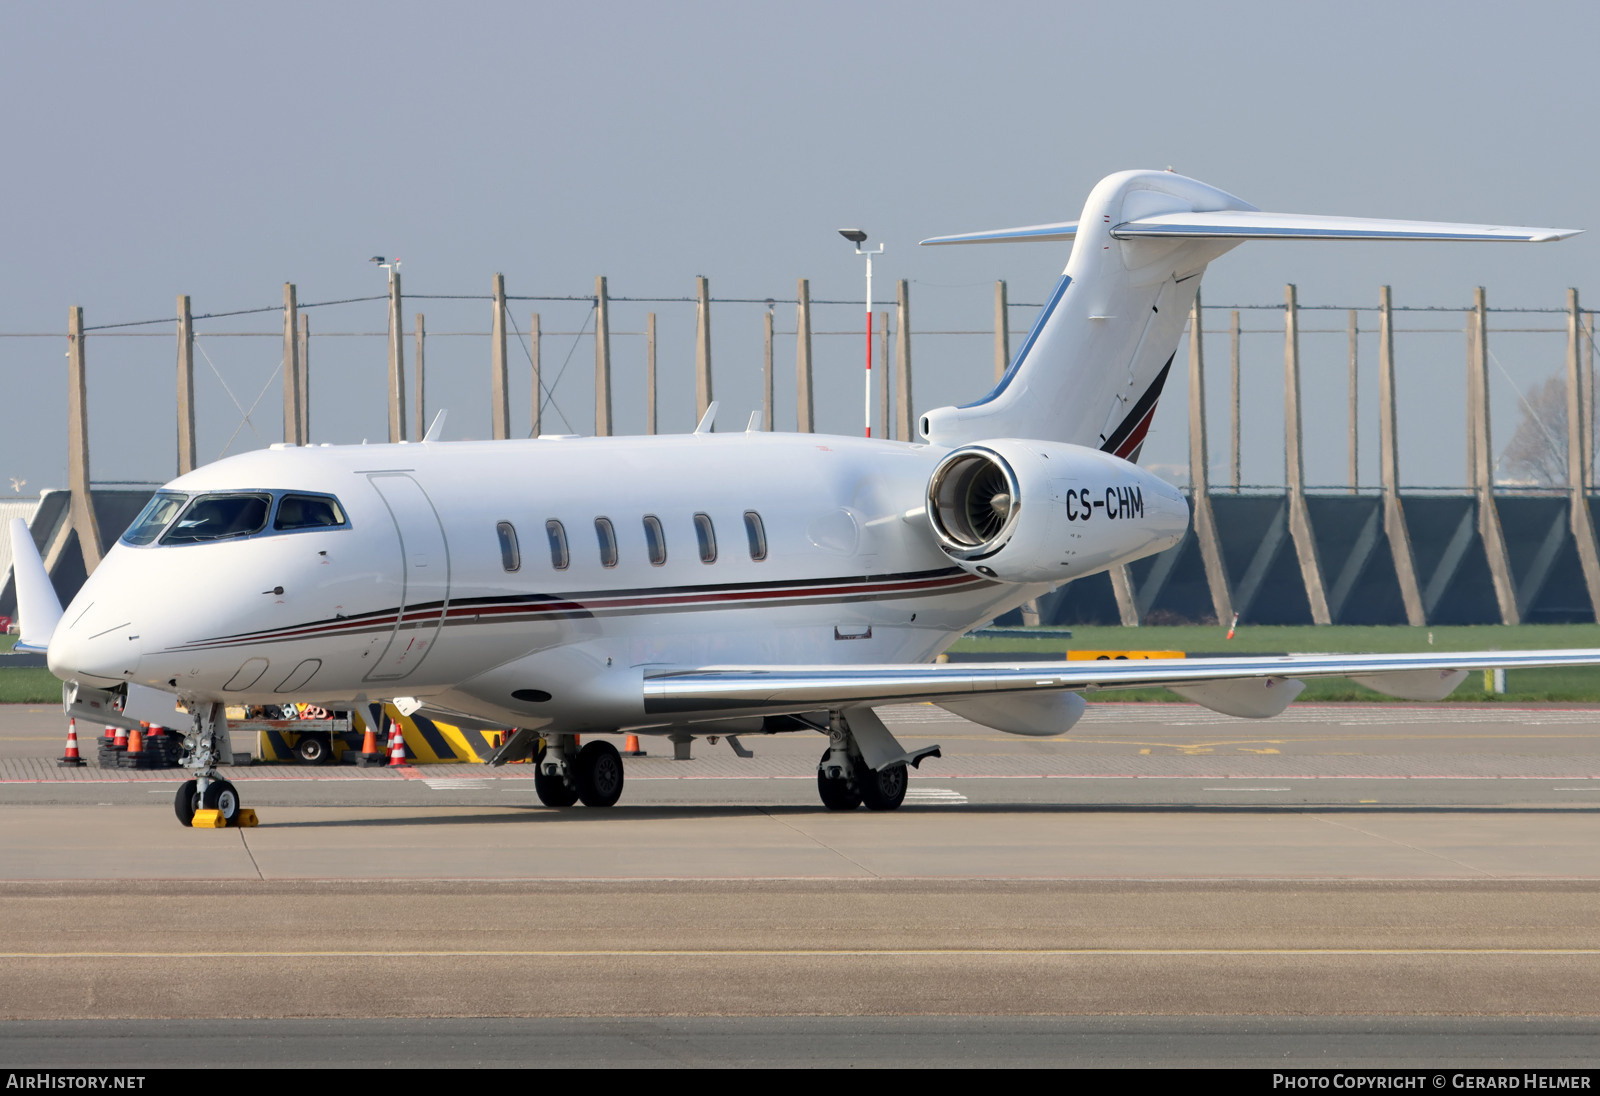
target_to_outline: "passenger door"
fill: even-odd
[[[364,679],[368,681],[394,681],[408,677],[421,663],[437,638],[448,606],[450,571],[448,547],[442,524],[432,502],[420,484],[408,474],[400,472],[369,473],[369,481],[380,496],[393,520],[399,546],[401,589],[396,624],[380,657]]]

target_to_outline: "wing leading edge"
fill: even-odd
[[[1600,649],[1466,652],[1430,654],[1299,655],[1226,658],[996,664],[928,664],[845,667],[717,667],[647,670],[643,680],[645,711],[653,716],[697,712],[776,714],[899,702],[946,701],[988,695],[1161,686],[1176,688],[1243,682],[1285,681],[1308,677],[1346,676],[1377,690],[1410,699],[1443,699],[1470,670],[1600,665]]]

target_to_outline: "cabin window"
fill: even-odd
[[[553,519],[546,522],[546,528],[553,568],[557,570],[564,570],[568,568],[570,560],[566,536],[562,522]]]
[[[330,497],[293,494],[287,494],[280,499],[274,521],[274,530],[291,531],[320,528],[342,527],[347,524],[345,516],[336,500]]]
[[[661,566],[666,562],[667,554],[663,526],[659,519],[652,515],[648,515],[643,518],[643,524],[649,560],[652,565]]]
[[[265,529],[272,496],[265,494],[219,494],[200,496],[190,503],[172,527],[160,540],[163,545],[199,543],[250,536]]]
[[[520,554],[517,535],[512,524],[508,522],[501,522],[497,524],[497,533],[502,560],[503,569],[507,572],[517,572],[520,568]]]
[[[715,534],[712,520],[708,514],[702,513],[695,513],[694,520],[701,561],[708,564],[716,560],[717,554]]]
[[[744,516],[744,523],[747,536],[750,558],[754,561],[761,561],[767,558],[767,545],[763,522],[759,514],[753,511],[745,511]]]
[[[189,496],[170,492],[159,492],[150,501],[121,538],[123,543],[135,546],[144,546],[153,543],[172,520],[182,509]]]
[[[598,517],[594,521],[600,555],[600,560],[603,566],[608,568],[617,566],[618,560],[618,551],[615,531],[610,519],[603,517]]]

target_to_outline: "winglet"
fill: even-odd
[[[42,652],[47,650],[51,636],[63,612],[26,523],[20,518],[13,518],[11,524],[13,567],[21,632],[14,649],[19,651]]]
[[[437,413],[422,439],[423,442],[435,442],[440,440],[444,423],[447,416],[447,409],[441,409]]]

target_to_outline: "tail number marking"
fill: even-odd
[[[1142,518],[1144,512],[1141,487],[1136,485],[1125,487],[1107,487],[1101,497],[1094,497],[1090,488],[1069,489],[1066,494],[1066,515],[1070,521],[1086,521],[1094,517],[1097,510],[1103,510],[1106,518],[1113,520],[1125,520]]]

